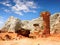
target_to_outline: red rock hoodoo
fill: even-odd
[[[42,12],[41,15],[43,19],[43,21],[44,29],[43,34],[50,34],[50,13],[48,12]]]

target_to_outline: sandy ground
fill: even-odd
[[[19,40],[15,40],[5,41],[0,41],[0,45],[60,45],[60,38],[55,37],[53,36],[54,37],[44,38],[37,38],[37,39],[25,38]]]
[[[60,45],[60,34],[58,35],[59,34],[55,35],[51,35],[48,37],[43,37],[33,38],[35,39],[31,38],[26,38],[26,37],[16,40],[6,40],[4,41],[0,40],[0,45]]]

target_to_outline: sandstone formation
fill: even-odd
[[[56,19],[52,25],[51,26],[51,33],[54,33],[52,32],[56,33],[60,33],[60,14],[58,14],[54,15],[58,18],[54,18]]]
[[[21,20],[12,16],[8,18],[8,19],[5,24],[0,31],[0,40],[18,40],[25,37],[36,38],[40,37],[42,33],[45,38],[45,34],[50,34],[51,33],[56,34],[60,33],[60,13],[57,13],[50,16],[50,13],[48,12],[43,12],[41,13],[42,17],[41,16],[35,19],[29,21],[27,20]]]
[[[14,32],[15,30],[19,30],[19,28],[22,28],[31,30],[31,32],[37,31],[37,32],[41,30],[43,30],[44,26],[43,25],[43,21],[42,17],[39,17],[35,19],[29,20],[31,21],[24,20],[20,20],[12,16],[6,21],[6,22],[2,29],[3,30],[7,31],[8,29],[8,33],[10,31]],[[50,16],[50,29],[51,33],[54,33],[54,30],[53,30],[56,24],[58,24],[60,25],[59,23],[60,21],[60,13],[56,13]],[[34,26],[34,24],[38,24],[38,26]],[[56,26],[59,27],[58,25]],[[16,27],[16,28],[15,29],[15,27]],[[27,27],[28,27],[28,28],[27,29]]]
[[[10,16],[2,29],[4,31],[11,32],[15,32],[15,30],[19,30],[17,29],[21,28],[22,22],[21,24],[21,20],[18,19],[13,17],[12,15],[11,18]]]
[[[42,17],[40,17],[29,21],[29,23],[28,23],[22,27],[26,29],[30,29],[31,31],[32,32],[40,30],[44,29],[43,28],[42,26],[43,22]],[[34,26],[34,24],[37,24],[39,26]],[[27,27],[28,27],[29,28],[27,28]]]
[[[42,30],[44,30],[43,34],[45,35],[46,34],[50,34],[50,13],[48,12],[42,12],[41,15],[43,19],[43,23],[44,29]]]
[[[10,32],[6,32],[4,33],[0,33],[0,42],[1,40],[4,41],[8,40],[6,41],[11,40],[21,40],[19,39],[24,38],[26,37],[22,35],[18,35],[17,33]]]

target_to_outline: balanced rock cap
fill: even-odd
[[[42,17],[43,16],[50,16],[50,12],[46,11],[42,12],[40,16]]]

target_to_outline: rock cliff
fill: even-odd
[[[10,17],[9,17],[2,29],[2,30],[10,32],[14,32],[14,31],[19,29],[20,28],[21,28],[22,23],[20,22],[22,21],[17,18],[15,18],[12,16]]]
[[[42,17],[38,17],[38,18],[27,21],[28,20],[21,20],[16,18],[12,16],[10,17],[9,17],[2,29],[2,30],[6,30],[4,31],[8,30],[8,32],[12,31],[13,33],[16,29],[17,30],[20,28],[28,29],[32,31],[39,30],[43,30],[44,26],[43,28],[43,21]],[[56,13],[50,16],[50,28],[51,32],[55,32],[55,30],[60,30],[59,26],[60,28],[60,13]],[[37,26],[34,26],[35,25]]]

